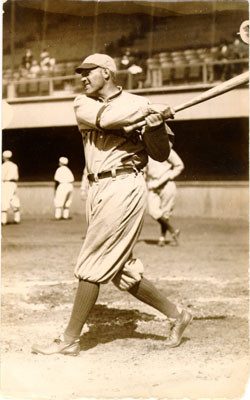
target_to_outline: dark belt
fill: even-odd
[[[130,173],[134,173],[138,174],[140,171],[135,168],[131,167],[125,167],[123,168],[115,169],[94,174],[88,174],[88,180],[91,182],[95,182],[99,180],[97,179],[102,179],[111,177],[114,178],[117,176],[126,174]]]
[[[11,180],[3,180],[3,182],[18,182],[14,179],[9,179]]]

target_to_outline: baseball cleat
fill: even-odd
[[[77,356],[80,352],[80,339],[78,339],[71,343],[66,343],[61,337],[56,339],[49,345],[47,346],[32,345],[32,353],[39,354],[47,355],[58,354],[68,355],[73,356]]]
[[[193,318],[192,314],[187,311],[183,310],[179,318],[177,318],[171,330],[169,337],[166,342],[165,341],[166,346],[171,348],[176,347],[180,345],[183,333],[186,328],[191,322]]]

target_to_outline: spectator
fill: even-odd
[[[133,78],[132,83],[132,88],[141,88],[143,85],[143,81],[145,78],[143,71],[143,70],[140,66],[133,63],[128,69],[128,71],[132,74]]]
[[[33,59],[33,57],[32,53],[30,49],[27,49],[25,54],[22,58],[22,60],[20,68],[20,75],[23,77],[27,77],[29,71],[31,67]]]
[[[33,57],[32,53],[30,49],[27,49],[25,54],[22,59],[22,68],[26,69],[28,72],[31,67],[33,59]]]
[[[119,69],[124,70],[122,69],[127,69],[133,64],[133,60],[134,62],[132,55],[131,57],[131,53],[130,49],[126,49],[125,53],[124,54],[121,58]]]
[[[29,71],[28,76],[30,78],[38,78],[40,76],[41,70],[41,69],[37,61],[38,60],[33,60],[32,63],[32,65]]]
[[[44,75],[49,75],[53,72],[55,64],[55,59],[50,57],[49,52],[44,49],[41,53],[40,56],[40,61],[41,73]]]

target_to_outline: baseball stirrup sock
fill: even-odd
[[[78,286],[71,315],[70,320],[64,334],[65,341],[71,342],[76,339],[80,337],[81,332],[82,328],[88,317],[91,310],[96,302],[99,292],[99,284],[82,280],[79,280]]]
[[[180,313],[178,311],[177,307],[172,303],[164,296],[160,293],[158,289],[149,281],[143,277],[141,281],[130,289],[128,290],[133,296],[156,309],[165,315],[170,318],[175,318],[179,317]]]

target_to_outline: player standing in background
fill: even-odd
[[[176,185],[174,181],[175,178],[180,175],[184,168],[184,165],[181,159],[175,151],[171,149],[169,157],[167,161],[161,162],[156,161],[149,157],[149,160],[146,171],[148,191],[148,209],[150,216],[160,224],[161,231],[161,235],[158,241],[158,246],[164,246],[166,242],[166,233],[169,231],[174,241],[175,245],[178,245],[178,237],[180,233],[180,229],[175,229],[169,221],[174,209],[176,196]]]
[[[3,156],[2,171],[2,200],[1,221],[2,225],[6,225],[8,221],[8,211],[10,208],[13,209],[14,217],[14,223],[18,224],[21,222],[20,211],[20,201],[18,196],[16,192],[17,188],[17,182],[19,179],[19,173],[18,166],[13,162],[9,160],[12,158],[12,152],[9,150],[5,150],[2,155]]]
[[[59,157],[59,166],[56,171],[54,176],[55,184],[55,196],[54,200],[55,208],[55,220],[65,219],[69,219],[69,209],[72,203],[73,186],[74,178],[73,174],[67,166],[69,160],[65,157]]]
[[[121,290],[128,292],[138,299],[163,313],[166,317],[174,320],[173,327],[164,345],[171,347],[179,346],[184,331],[193,318],[188,311],[179,309],[157,290],[155,286],[143,276],[144,269],[141,261],[133,257],[132,252],[142,228],[147,201],[147,189],[142,170],[147,164],[148,156],[142,136],[147,132],[153,135],[166,131],[164,119],[156,106],[150,104],[146,98],[123,91],[115,84],[116,64],[112,58],[104,54],[95,54],[86,58],[76,71],[81,74],[85,93],[75,99],[74,106],[79,129],[83,137],[86,165],[89,183],[87,202],[86,202],[88,226],[86,237],[78,258],[75,273],[79,281],[69,322],[63,335],[48,346],[32,345],[32,352],[49,355],[56,353],[74,355],[80,354],[79,342],[82,329],[98,297],[100,286],[111,281]],[[139,132],[134,130],[128,134],[122,129],[140,120],[145,120],[146,126]],[[163,105],[165,112],[164,116],[172,117],[173,113],[170,107]],[[167,139],[166,160],[169,154],[170,147]]]

